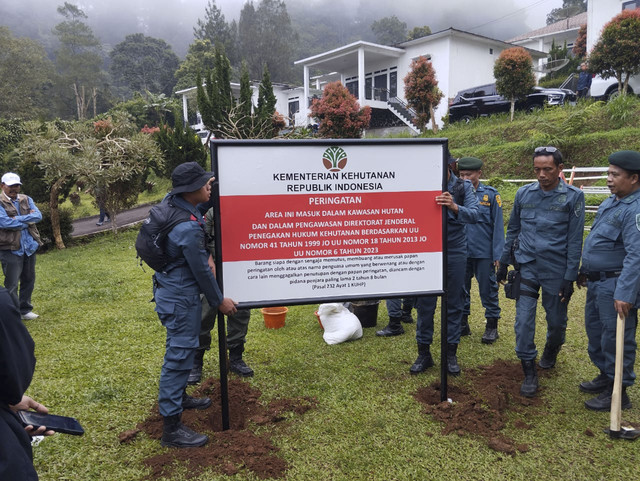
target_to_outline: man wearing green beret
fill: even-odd
[[[483,161],[474,157],[462,157],[458,162],[460,177],[471,182],[479,203],[479,215],[477,224],[469,224],[465,226],[468,242],[468,253],[465,280],[465,304],[463,309],[462,330],[462,335],[471,335],[468,320],[470,312],[470,293],[472,277],[476,278],[482,304],[485,310],[486,326],[481,341],[486,344],[494,343],[498,337],[497,323],[500,316],[500,310],[498,298],[498,285],[495,274],[504,245],[504,230],[502,204],[500,195],[496,189],[481,182]]]
[[[579,386],[580,390],[597,396],[584,402],[586,408],[598,411],[610,411],[615,367],[617,315],[622,316],[625,320],[621,408],[626,409],[632,408],[626,389],[634,383],[635,376],[634,369],[636,346],[637,309],[640,305],[640,153],[635,151],[619,151],[610,155],[607,176],[607,183],[612,195],[601,204],[589,234],[584,243],[578,286],[588,288],[585,309],[585,326],[588,339],[588,351],[591,361],[601,371],[593,380],[582,382]]]

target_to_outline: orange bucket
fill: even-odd
[[[286,314],[288,311],[288,307],[269,307],[265,308],[262,308],[261,311],[263,315],[265,326],[267,328],[276,329],[284,327],[285,323]]]

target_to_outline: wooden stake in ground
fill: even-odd
[[[621,404],[622,382],[622,374],[624,357],[624,344],[625,318],[618,314],[617,320],[616,339],[616,354],[614,378],[614,382],[611,400],[610,428],[603,430],[613,439],[623,439],[634,440],[640,437],[640,431],[634,429],[629,427],[621,427]]]

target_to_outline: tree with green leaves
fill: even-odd
[[[372,31],[376,37],[378,43],[385,45],[394,45],[407,40],[407,24],[399,20],[397,16],[394,15],[390,17],[385,17],[372,23],[371,28]]]
[[[163,176],[169,178],[174,169],[179,165],[186,162],[196,162],[206,169],[207,167],[207,151],[200,139],[190,127],[185,127],[178,125],[172,128],[165,124],[159,131],[153,134],[154,140],[164,155],[165,161],[161,171]]]
[[[104,193],[105,206],[112,220],[114,232],[117,231],[117,213],[134,204],[140,192],[149,169],[160,169],[163,161],[161,153],[150,136],[139,132],[125,114],[112,118],[107,118],[94,122],[78,121],[70,122],[54,121],[41,124],[34,122],[28,123],[28,130],[17,150],[20,159],[19,172],[23,168],[39,168],[48,187],[50,216],[55,245],[61,250],[65,247],[60,230],[59,202],[66,186],[73,180],[82,180],[91,191]]]
[[[240,96],[238,100],[238,109],[240,117],[239,124],[240,131],[242,132],[243,138],[250,138],[252,127],[252,112],[253,108],[252,99],[252,91],[248,68],[246,62],[243,62],[241,67],[240,88]]]
[[[49,110],[49,94],[55,75],[53,65],[48,59],[42,45],[31,39],[13,37],[9,28],[0,26],[0,88],[0,118],[16,118],[30,119],[46,115]]]
[[[556,44],[553,38],[552,44],[547,57],[548,61],[562,60],[567,58],[568,50],[567,45],[565,40],[562,47]]]
[[[276,101],[268,70],[265,65],[262,81],[259,88],[258,105],[252,114],[252,91],[247,68],[244,65],[241,79],[240,100],[236,102],[231,92],[229,72],[230,68],[228,60],[223,52],[218,52],[216,58],[216,67],[211,71],[207,72],[204,86],[198,75],[197,92],[198,107],[204,124],[217,138],[236,138],[240,139],[255,138],[273,138],[282,126],[283,119],[277,116],[275,110]]]
[[[179,64],[179,59],[168,44],[163,40],[146,36],[140,33],[125,36],[125,40],[116,45],[110,53],[111,62],[110,69],[114,79],[127,87],[130,91],[144,93],[149,92],[157,94],[163,93],[171,96],[175,82],[174,74]]]
[[[356,99],[341,82],[337,81],[328,84],[324,87],[322,98],[313,100],[311,107],[311,116],[319,120],[319,134],[325,138],[360,138],[364,129],[370,125],[371,109],[368,105],[361,109]]]
[[[176,82],[174,89],[181,90],[193,87],[196,83],[198,71],[205,72],[215,68],[215,49],[209,39],[198,40],[197,38],[193,43],[189,45],[188,51],[184,59],[180,64],[174,75]]]
[[[432,34],[430,27],[425,25],[426,26],[419,27],[417,26],[410,30],[407,36],[407,40],[412,40],[424,37]]]
[[[54,27],[53,33],[60,43],[60,47],[55,53],[55,64],[60,77],[57,94],[63,106],[70,101],[75,101],[75,111],[78,119],[86,118],[89,107],[93,105],[93,115],[97,115],[97,98],[99,89],[104,83],[102,67],[103,61],[101,42],[93,33],[92,29],[82,21],[88,17],[78,6],[65,2],[63,6],[57,8],[58,13],[66,19]],[[67,96],[67,91],[72,91],[74,95],[72,100]]]
[[[494,65],[494,76],[496,80],[496,88],[498,93],[511,101],[510,116],[513,122],[516,100],[526,97],[533,89],[535,85],[535,78],[533,72],[532,58],[528,52],[522,47],[514,47],[502,51]]]
[[[256,113],[258,122],[267,130],[272,126],[274,116],[276,112],[275,108],[277,100],[274,94],[269,71],[266,63],[263,68],[263,73],[262,80],[259,86],[258,93],[257,109]],[[270,137],[275,136],[275,132],[274,131]]]
[[[281,0],[261,0],[256,9],[252,1],[246,2],[240,14],[238,25],[238,33],[239,57],[247,62],[251,78],[257,79],[261,76],[263,63],[267,65],[273,79],[280,82],[291,80],[291,64],[294,46],[296,45],[298,36],[292,26],[285,2]]]
[[[409,105],[417,114],[416,122],[418,127],[423,130],[426,126],[427,122],[431,119],[433,132],[437,132],[437,126],[434,112],[440,101],[444,95],[438,86],[435,70],[429,60],[425,56],[420,56],[411,62],[409,73],[404,77],[405,91],[405,97]]]
[[[605,25],[600,37],[589,56],[589,71],[600,74],[604,79],[615,77],[618,82],[618,93],[627,94],[629,77],[640,73],[640,9],[624,10]]]
[[[554,8],[547,16],[546,24],[550,25],[557,22],[574,16],[587,11],[587,0],[563,0],[563,5],[559,8]]]
[[[208,40],[212,46],[222,47],[226,53],[232,64],[236,62],[236,25],[234,20],[231,25],[226,22],[225,17],[221,10],[216,4],[216,0],[209,0],[208,4],[205,10],[205,18],[197,20],[197,26],[193,29],[195,40]]]

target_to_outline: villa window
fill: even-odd
[[[394,70],[390,72],[389,77],[389,92],[391,97],[396,97],[397,95],[397,71]]]
[[[623,2],[622,6],[622,10],[632,10],[638,8],[640,8],[640,0],[632,0],[634,1],[629,1]]]
[[[295,114],[299,112],[300,108],[299,105],[299,100],[294,100],[290,99],[288,103],[288,115],[290,123],[290,125],[295,125]]]
[[[358,98],[359,93],[358,92],[358,86],[359,88],[358,80],[352,80],[346,79],[346,83],[345,86],[348,90],[354,97]]]

